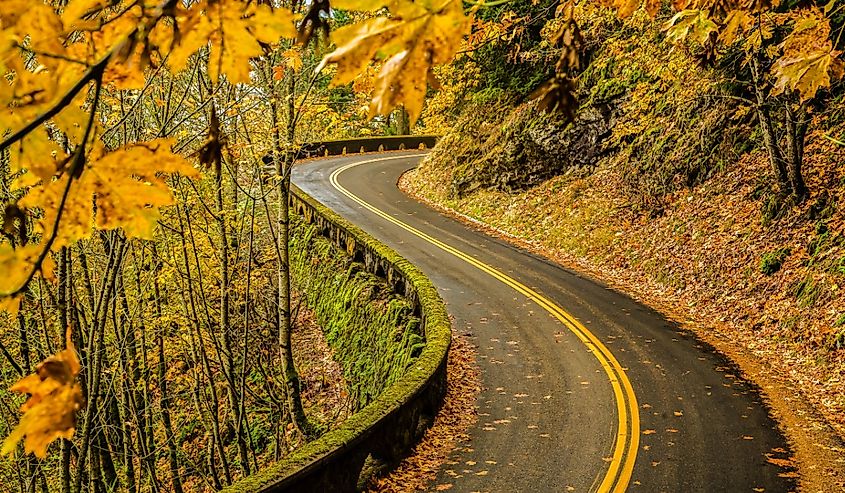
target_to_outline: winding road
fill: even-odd
[[[469,442],[455,451],[439,473],[437,484],[452,484],[450,492],[785,492],[797,489],[789,471],[774,464],[789,455],[789,448],[754,387],[741,380],[731,363],[654,311],[590,279],[468,227],[406,196],[395,186],[402,172],[414,167],[424,153],[412,152],[358,155],[317,160],[295,167],[292,179],[303,190],[388,245],[422,269],[442,293],[457,332],[468,335],[477,348],[484,389],[477,400],[479,419]]]

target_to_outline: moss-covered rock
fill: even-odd
[[[508,116],[497,125],[478,126],[471,123],[481,115],[488,115],[499,111],[486,109],[479,112],[466,112],[452,133],[451,138],[463,141],[462,148],[474,148],[478,151],[460,157],[456,164],[452,186],[452,195],[460,197],[482,188],[490,188],[508,192],[523,191],[561,173],[587,171],[594,166],[603,152],[603,141],[609,136],[613,121],[613,110],[611,105],[589,107],[579,112],[574,122],[566,122],[538,110],[533,103],[503,113]],[[435,149],[431,159],[440,159],[439,154],[450,152],[457,147],[448,145],[448,139]]]
[[[413,314],[414,308],[409,301],[394,293],[384,281],[367,272],[345,252],[339,250],[327,239],[317,234],[316,227],[306,223],[300,218],[293,216],[291,232],[291,267],[295,283],[316,315],[334,352],[335,358],[342,367],[357,409],[364,408],[400,377],[418,354],[418,346],[424,343],[424,336],[420,332],[419,318]]]

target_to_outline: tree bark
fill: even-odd
[[[788,97],[785,106],[785,111],[787,155],[788,178],[795,198],[798,203],[803,202],[807,197],[809,192],[805,183],[802,172],[804,143],[807,126],[806,117],[802,104],[796,113]]]
[[[278,268],[278,342],[282,364],[282,369],[287,391],[288,407],[292,417],[292,421],[300,433],[307,438],[311,435],[311,428],[302,406],[299,377],[294,363],[291,338],[292,334],[291,303],[291,283],[289,259],[290,221],[289,213],[290,169],[294,161],[295,155],[290,149],[294,146],[295,130],[295,78],[290,72],[287,77],[287,120],[285,142],[287,150],[282,156],[281,139],[278,122],[278,99],[277,90],[274,85],[271,117],[273,122],[275,150],[273,154],[279,181],[278,214],[277,220],[279,263]]]
[[[753,83],[756,100],[755,106],[764,141],[764,145],[768,154],[773,173],[782,192],[788,195],[793,193],[792,186],[788,176],[786,166],[775,132],[773,122],[762,84],[759,63],[756,58],[752,58],[752,69]]]

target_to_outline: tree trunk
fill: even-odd
[[[164,347],[164,328],[160,328],[156,336],[156,342],[158,354],[157,376],[160,393],[160,399],[161,417],[164,428],[170,463],[170,469],[172,480],[173,493],[183,493],[180,471],[177,445],[170,414],[170,399],[166,374],[166,363]],[[157,319],[161,319],[162,315],[161,302],[161,294],[158,279],[159,260],[155,244],[152,244],[152,261],[154,265],[153,275],[154,307]]]
[[[802,172],[804,143],[807,126],[806,115],[802,104],[796,113],[793,108],[791,102],[788,97],[785,103],[786,125],[787,162],[788,170],[788,178],[795,198],[798,203],[803,202],[808,196],[809,192],[803,178]]]
[[[786,166],[775,132],[771,115],[762,86],[762,81],[760,77],[760,72],[759,63],[756,58],[752,58],[752,65],[751,63],[754,89],[756,100],[756,110],[764,141],[764,145],[768,154],[773,173],[781,190],[784,194],[789,195],[793,193],[792,186],[788,176]]]
[[[291,310],[291,282],[289,260],[289,231],[290,223],[289,210],[290,170],[296,155],[289,150],[281,155],[281,140],[278,123],[278,96],[274,90],[272,118],[273,122],[275,144],[274,157],[279,183],[278,214],[278,249],[279,253],[278,280],[278,341],[282,363],[282,369],[287,391],[289,411],[293,421],[299,432],[309,438],[311,430],[301,402],[300,382],[293,358],[291,338],[292,327]],[[289,73],[287,81],[287,128],[286,143],[288,147],[293,146],[295,134],[295,108],[294,104],[295,82],[293,75]]]
[[[410,127],[410,122],[409,115],[404,106],[404,104],[397,109],[397,116],[396,120],[397,128],[397,133],[400,135],[409,135],[411,130]]]

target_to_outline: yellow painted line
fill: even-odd
[[[595,491],[599,493],[620,493],[626,491],[631,479],[639,445],[640,426],[639,419],[639,410],[635,393],[624,369],[606,346],[579,321],[554,302],[511,277],[489,265],[399,220],[365,201],[341,185],[337,180],[340,174],[351,168],[375,162],[409,158],[405,155],[374,159],[348,164],[336,169],[330,176],[330,184],[344,195],[371,212],[448,253],[468,263],[503,283],[531,300],[544,309],[576,335],[598,360],[608,377],[612,387],[616,403],[618,422],[618,430],[614,441],[613,452],[609,466],[598,487]]]

